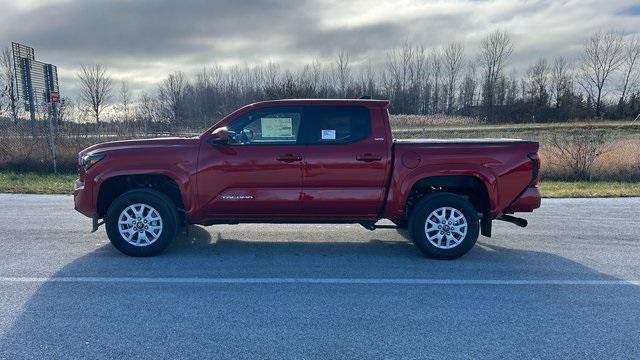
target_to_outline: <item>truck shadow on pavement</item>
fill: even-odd
[[[307,233],[283,238],[279,235],[289,232],[285,229],[276,234],[258,234],[259,238],[239,239],[240,231],[190,226],[188,232],[182,232],[169,248],[159,256],[148,258],[134,258],[123,255],[108,243],[68,264],[57,272],[55,276],[173,276],[211,276],[228,277],[241,276],[264,277],[274,276],[291,277],[364,277],[493,278],[609,279],[613,277],[551,252],[517,249],[499,245],[504,240],[497,236],[493,239],[480,238],[474,248],[460,259],[452,260],[435,260],[424,257],[410,241],[393,230],[371,232],[364,230],[347,239],[334,232],[312,241],[299,239]]]
[[[35,288],[22,305],[16,308],[16,319],[0,341],[0,358],[65,358],[180,357],[180,349],[193,349],[188,353],[203,356],[207,347],[216,348],[233,338],[252,336],[255,342],[242,345],[257,352],[263,346],[259,329],[268,321],[279,331],[293,337],[302,336],[295,323],[304,317],[289,319],[293,310],[282,311],[296,302],[304,302],[305,316],[333,317],[333,322],[317,322],[312,327],[319,333],[332,337],[334,322],[341,322],[341,307],[355,308],[365,306],[357,317],[344,320],[357,322],[354,338],[365,339],[369,328],[387,320],[385,330],[417,341],[431,327],[467,334],[464,338],[483,337],[487,328],[497,326],[490,315],[477,315],[471,307],[459,310],[462,317],[475,320],[477,325],[469,327],[466,321],[438,322],[437,307],[430,306],[429,302],[442,303],[454,290],[490,309],[492,301],[503,303],[495,312],[516,311],[520,318],[538,318],[536,326],[554,323],[559,313],[542,314],[528,302],[549,302],[550,307],[575,302],[582,307],[590,304],[590,297],[600,297],[611,287],[603,286],[565,288],[548,286],[552,298],[545,297],[539,287],[524,287],[524,295],[507,294],[497,300],[494,291],[485,291],[472,285],[400,285],[390,289],[386,285],[200,284],[114,283],[68,283],[47,281],[41,284],[8,284],[7,290],[26,286]],[[119,253],[108,243],[64,266],[52,277],[193,277],[208,278],[263,277],[481,279],[565,279],[618,280],[579,263],[551,253],[506,248],[482,242],[463,258],[455,261],[436,261],[424,258],[411,243],[394,233],[356,233],[362,241],[332,239],[330,234],[325,241],[258,241],[237,239],[193,225],[163,255],[152,258],[130,258]],[[579,333],[585,328],[602,335],[603,349],[615,349],[616,342],[625,342],[624,338],[613,335],[637,328],[628,312],[640,296],[638,286],[614,286],[617,294],[600,308],[610,327],[601,328],[597,317],[586,319],[578,324],[566,323],[567,332]],[[407,333],[407,320],[396,321],[393,314],[404,306],[423,313],[411,321],[422,330]],[[382,320],[365,309],[374,298],[381,301],[379,312],[387,314]],[[260,312],[254,319],[237,319],[245,311]],[[512,342],[511,330],[492,330]],[[461,300],[453,296],[445,307]],[[568,336],[559,341],[582,341]],[[324,345],[321,339],[316,345],[319,352]],[[301,285],[300,291],[286,290]],[[354,295],[361,303],[348,300]],[[379,240],[379,234],[392,240]],[[500,291],[500,285],[488,285]],[[214,328],[215,335],[205,335]],[[312,325],[298,324],[303,329]],[[325,291],[316,291],[324,285]]]

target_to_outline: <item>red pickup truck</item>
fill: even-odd
[[[392,227],[408,231],[417,247],[427,256],[442,259],[458,258],[473,248],[479,233],[490,237],[492,220],[505,220],[524,227],[527,221],[508,215],[517,212],[530,212],[540,206],[538,142],[517,140],[393,140],[388,115],[388,100],[278,100],[250,104],[228,115],[200,136],[185,138],[166,138],[110,142],[92,146],[79,153],[79,178],[75,183],[74,197],[76,210],[93,219],[93,230],[103,223],[113,245],[123,253],[134,256],[152,256],[164,250],[176,236],[180,226],[185,224],[292,223],[358,223],[370,230]],[[375,224],[382,219],[389,219],[394,225]]]

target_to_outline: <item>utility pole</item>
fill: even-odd
[[[55,139],[55,131],[54,124],[57,123],[57,107],[56,103],[50,102],[48,105],[48,123],[49,133],[48,140],[51,154],[53,169],[54,174],[57,174],[57,157]]]

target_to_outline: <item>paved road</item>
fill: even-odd
[[[366,231],[358,226],[307,225],[259,225],[192,227],[160,257],[145,259],[125,258],[110,246],[103,229],[90,235],[89,221],[73,211],[71,196],[0,195],[0,358],[250,358],[537,358],[640,358],[640,199],[545,200],[541,210],[527,217],[532,225],[524,230],[505,223],[496,223],[493,239],[482,238],[471,252],[457,261],[436,261],[423,258],[409,242],[393,230]]]

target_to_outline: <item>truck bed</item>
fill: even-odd
[[[405,144],[507,144],[520,143],[535,144],[536,142],[527,140],[506,138],[482,138],[476,139],[457,138],[453,139],[394,139],[394,143]]]
[[[493,216],[499,215],[515,201],[533,182],[537,175],[533,175],[533,162],[530,156],[538,153],[539,142],[516,139],[484,139],[398,139],[393,141],[392,151],[395,159],[392,174],[391,200],[396,200],[393,196],[396,192],[405,194],[411,189],[395,188],[394,184],[413,183],[415,179],[438,176],[448,176],[471,175],[485,184],[489,195],[490,209]],[[404,198],[392,204],[387,215],[391,218],[397,217],[403,210]]]

